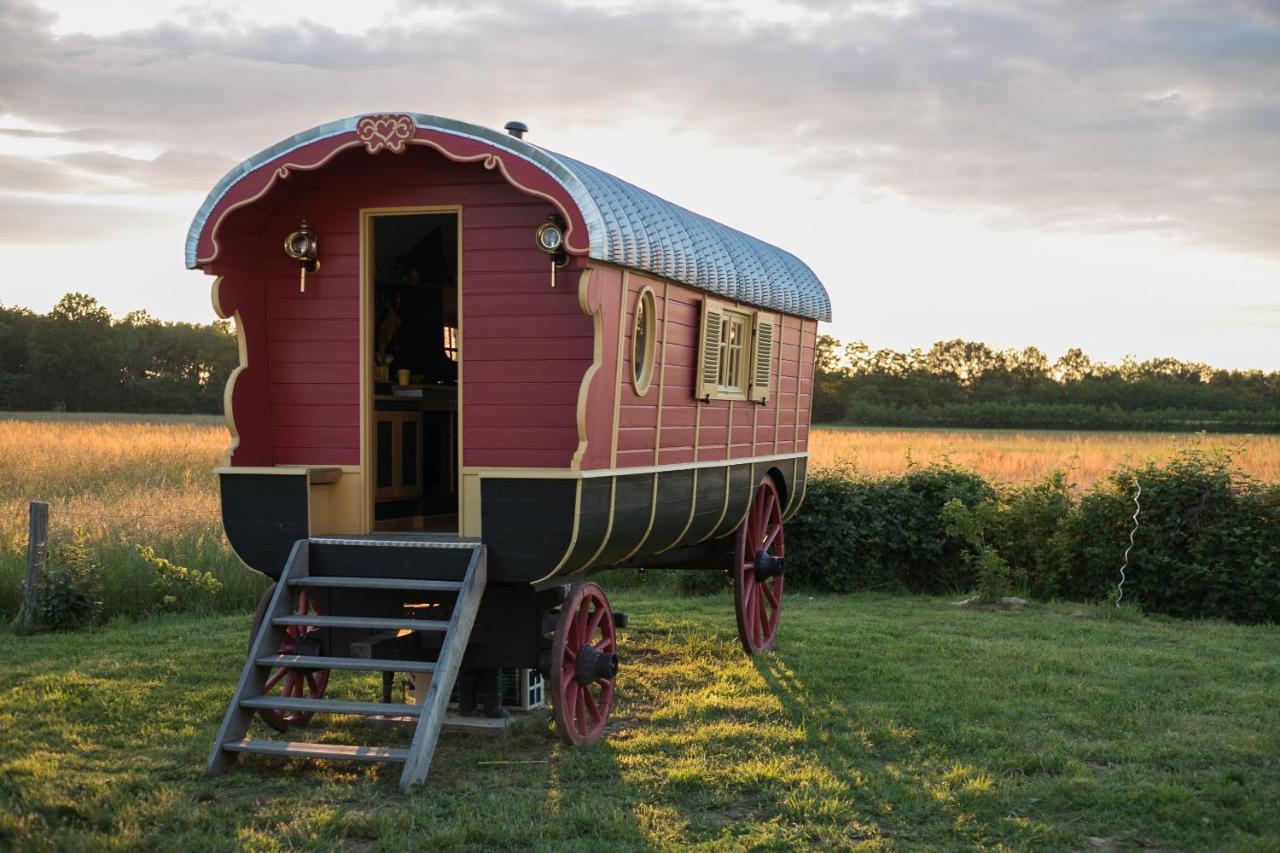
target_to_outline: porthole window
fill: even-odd
[[[655,315],[653,290],[645,288],[636,301],[631,354],[633,381],[636,393],[642,397],[648,390],[652,380],[655,358]]]

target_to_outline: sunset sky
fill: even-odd
[[[898,350],[960,336],[1003,348],[1035,345],[1055,357],[1072,345],[1105,360],[1166,355],[1228,367],[1280,369],[1280,4],[1258,0],[1169,0],[1165,2],[861,2],[705,0],[473,0],[368,0],[346,4],[219,2],[0,0],[0,302],[45,310],[67,289],[93,293],[116,315],[141,307],[164,319],[211,320],[207,277],[182,268],[185,231],[205,192],[236,162],[288,135],[332,119],[367,112],[416,110],[500,128],[510,118],[530,124],[528,141],[591,163],[690,209],[784,247],[809,263],[831,292],[835,319],[826,332]]]

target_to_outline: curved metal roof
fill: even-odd
[[[588,229],[589,257],[661,276],[724,297],[786,313],[826,321],[831,319],[829,295],[807,265],[788,252],[667,201],[599,169],[498,131],[452,119],[406,112],[420,128],[480,141],[531,163],[552,176],[576,203]],[[293,136],[257,154],[232,169],[215,185],[193,220],[186,243],[186,265],[196,268],[196,245],[213,207],[239,179],[283,154],[324,138],[355,132],[360,115],[321,125]]]

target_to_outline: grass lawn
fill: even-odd
[[[203,763],[243,659],[249,617],[161,618],[72,635],[0,638],[0,849],[85,849],[506,848],[865,847],[869,849],[1116,848],[1280,850],[1280,628],[1113,617],[1097,608],[1034,605],[1022,614],[960,611],[939,600],[866,596],[788,598],[778,652],[752,663],[738,651],[728,596],[681,600],[658,588],[617,591],[614,605],[632,615],[623,636],[620,698],[605,742],[579,751],[560,747],[546,723],[529,723],[505,740],[446,733],[426,786],[405,798],[396,789],[399,768],[276,762],[247,758],[227,777],[204,779]],[[397,738],[338,718],[313,736]],[[371,680],[345,685],[371,692]]]

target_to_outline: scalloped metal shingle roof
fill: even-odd
[[[826,321],[831,319],[829,295],[807,265],[788,252],[667,201],[599,169],[492,129],[440,117],[408,113],[418,127],[478,140],[530,162],[552,176],[575,201],[587,225],[590,257],[661,276],[717,295],[790,314]],[[282,154],[323,138],[354,131],[360,116],[321,125],[279,143],[236,166],[215,186],[196,215],[188,235],[186,261],[189,268],[196,267],[196,246],[201,230],[216,203],[241,177]]]

